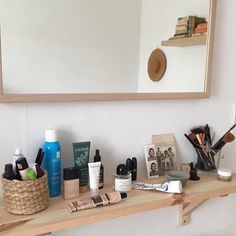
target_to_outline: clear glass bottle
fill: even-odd
[[[128,172],[128,168],[123,164],[121,164],[117,166],[116,175],[114,177],[114,190],[116,191],[123,192],[127,192],[131,190],[131,174],[132,173]]]

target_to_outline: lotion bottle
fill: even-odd
[[[61,191],[61,148],[60,144],[57,140],[57,138],[56,131],[54,130],[47,129],[45,132],[45,141],[43,145],[43,150],[45,154],[43,162],[44,170],[45,168],[48,174],[48,183],[49,193],[50,197],[52,197],[60,195]]]

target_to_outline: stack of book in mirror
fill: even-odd
[[[190,16],[187,16],[183,17],[179,17],[177,20],[177,21],[175,29],[175,33],[173,37],[169,38],[170,40],[173,39],[188,37],[196,36],[207,33],[207,24],[208,24],[205,18],[206,17]]]
[[[203,22],[205,23],[201,23],[197,25],[195,29],[193,34],[192,35],[192,36],[196,36],[205,35],[207,34],[208,24],[207,22]]]

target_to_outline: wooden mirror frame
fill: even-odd
[[[1,44],[0,40],[0,103],[21,102],[52,102],[87,101],[108,101],[131,100],[146,100],[169,99],[192,99],[209,98],[210,94],[210,88],[212,64],[213,49],[214,33],[215,24],[216,6],[216,0],[210,0],[209,19],[208,23],[209,29],[207,36],[207,45],[205,73],[204,90],[203,92],[189,92],[167,93],[72,93],[50,94],[4,94],[3,88],[2,73],[2,67]]]

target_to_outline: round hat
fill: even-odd
[[[154,81],[159,81],[163,76],[166,70],[166,58],[165,54],[161,49],[157,48],[151,54],[148,61],[148,74],[151,80]]]

